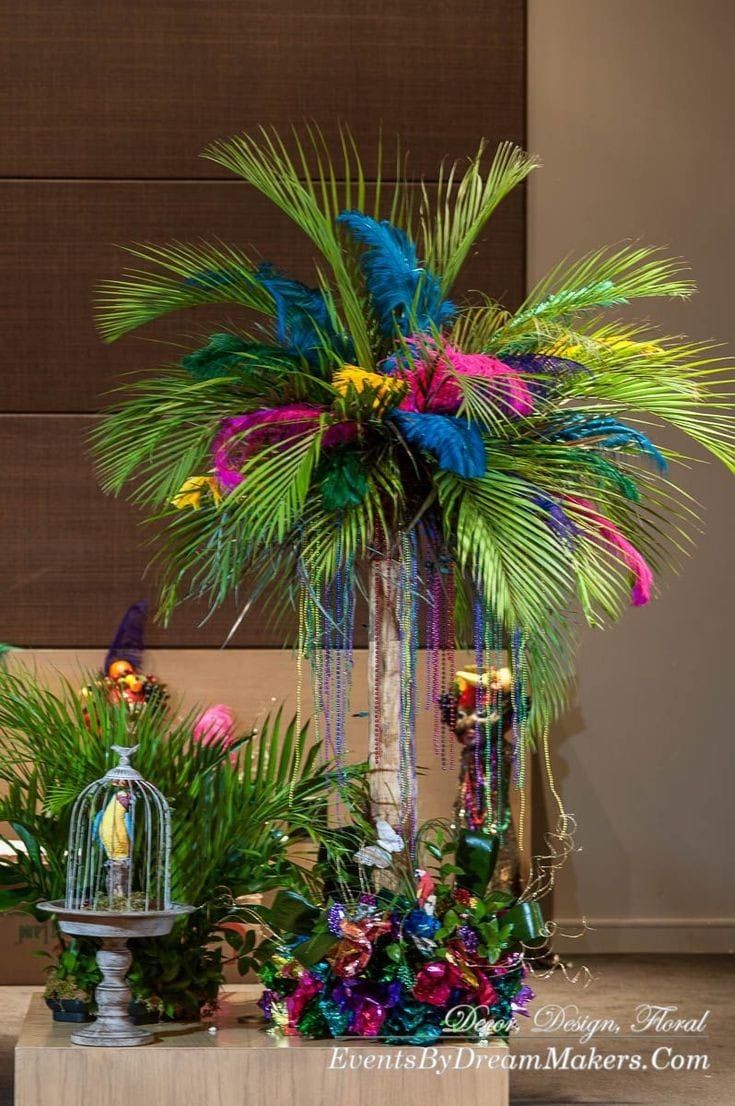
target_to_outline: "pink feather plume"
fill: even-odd
[[[598,512],[590,501],[576,496],[566,496],[566,500],[573,503],[589,522],[596,527],[602,540],[619,552],[622,560],[633,575],[634,581],[631,593],[631,603],[635,606],[643,606],[651,600],[654,578],[652,570],[642,555],[622,533],[614,523]]]
[[[243,415],[223,419],[213,444],[214,465],[218,482],[223,490],[230,491],[243,481],[242,466],[256,452],[267,447],[287,443],[314,430],[325,412],[324,408],[302,403],[291,403],[279,407],[262,409]],[[353,439],[357,430],[353,423],[337,423],[326,428],[322,440],[323,447],[328,448],[345,443]]]
[[[420,355],[404,375],[409,390],[399,406],[404,410],[442,414],[455,414],[462,403],[463,393],[456,379],[457,375],[479,378],[497,383],[500,396],[507,406],[518,416],[529,415],[533,409],[533,398],[527,383],[517,370],[497,359],[481,353],[466,354],[448,345],[439,350],[433,342],[421,337],[410,340]]]

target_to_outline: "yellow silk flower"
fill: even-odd
[[[190,507],[197,511],[201,506],[202,495],[206,489],[211,495],[217,505],[221,499],[221,494],[214,477],[202,475],[203,476],[192,476],[186,480],[171,501],[172,505],[179,509],[184,509]]]
[[[392,396],[402,394],[406,388],[405,382],[393,377],[369,371],[353,365],[345,365],[334,374],[332,383],[341,396],[346,396],[351,387],[358,395],[367,390],[375,393],[374,407],[379,407],[384,401]]]

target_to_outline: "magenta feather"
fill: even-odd
[[[213,457],[217,479],[223,490],[230,491],[242,482],[242,466],[255,452],[276,445],[282,445],[313,432],[318,426],[326,409],[317,406],[301,403],[291,403],[281,407],[261,409],[244,415],[230,417],[223,420],[213,443]],[[343,422],[327,426],[322,439],[322,447],[328,448],[351,441],[355,437],[356,429],[354,423]]]
[[[517,369],[485,354],[466,354],[448,345],[440,348],[430,339],[414,336],[409,343],[412,360],[400,373],[408,383],[408,391],[400,405],[402,409],[421,413],[454,414],[462,404],[463,391],[456,379],[458,375],[491,381],[497,386],[498,398],[517,416],[527,416],[533,409],[533,399],[530,387]],[[392,358],[388,360],[392,367],[397,359]]]
[[[650,567],[642,555],[613,522],[598,512],[594,504],[587,500],[576,496],[566,496],[567,500],[575,505],[581,513],[597,530],[602,540],[619,553],[623,562],[633,575],[634,579],[631,595],[632,606],[641,606],[648,603],[652,595],[654,577]]]
[[[504,400],[512,411],[519,416],[527,416],[533,411],[533,397],[528,384],[517,370],[498,359],[482,353],[467,354],[448,346],[442,351],[455,372],[464,376],[480,378],[498,383]]]

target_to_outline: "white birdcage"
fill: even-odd
[[[120,758],[120,763],[81,792],[73,807],[70,828],[65,907],[72,910],[106,911],[118,913],[167,911],[171,908],[170,889],[171,820],[169,807],[163,795],[129,763],[138,747],[112,746]]]

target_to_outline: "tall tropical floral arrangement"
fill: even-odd
[[[334,157],[317,128],[281,135],[270,129],[217,142],[203,154],[265,195],[310,239],[315,255],[313,277],[307,285],[223,242],[131,246],[135,267],[100,289],[99,326],[109,342],[171,311],[221,303],[232,321],[200,348],[130,388],[94,434],[102,483],[114,495],[125,489],[160,530],[161,613],[190,597],[204,598],[212,608],[235,599],[239,621],[249,610],[298,611],[297,652],[311,661],[326,740],[338,763],[342,757],[356,593],[369,595],[371,616],[373,812],[414,833],[416,793],[414,727],[417,646],[429,649],[432,691],[438,698],[442,652],[471,641],[480,674],[500,650],[510,661],[516,781],[524,781],[526,749],[564,706],[572,673],[577,614],[596,627],[651,599],[656,571],[687,549],[697,510],[668,471],[688,462],[685,442],[735,468],[735,441],[728,370],[708,344],[665,336],[626,315],[632,301],[692,294],[682,263],[640,244],[606,248],[558,265],[513,312],[481,293],[455,295],[458,278],[498,205],[537,166],[534,159],[507,142],[490,157],[483,142],[468,162],[440,168],[434,185],[408,181],[404,157],[378,154],[376,179],[369,182],[361,155],[347,130]],[[478,784],[489,798],[501,758],[489,739]],[[480,680],[478,693],[492,718],[493,682]],[[666,425],[680,434],[653,440]],[[496,824],[486,801],[488,831]]]

